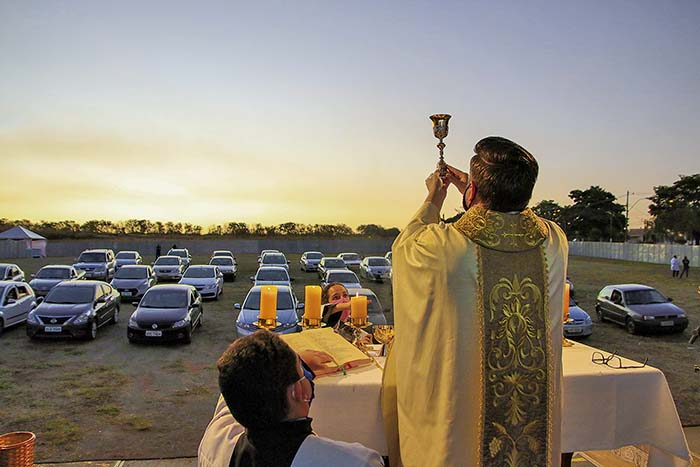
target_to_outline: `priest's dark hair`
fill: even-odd
[[[260,330],[250,335],[242,337],[233,342],[221,356],[217,362],[219,373],[219,386],[226,403],[234,418],[246,428],[260,428],[281,422],[286,418],[289,409],[286,394],[287,388],[300,378],[297,367],[297,354],[279,337],[273,333],[265,330]]]
[[[538,164],[532,154],[518,144],[503,137],[491,136],[480,140],[475,146],[474,150],[475,154],[472,158],[470,164],[470,177],[476,188],[476,200],[488,209],[501,212],[521,211],[525,209],[529,203],[538,174]]]

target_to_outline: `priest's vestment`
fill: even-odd
[[[392,251],[395,340],[389,353],[383,383],[382,400],[391,466],[422,467],[484,466],[505,467],[556,467],[560,466],[562,308],[568,249],[565,235],[555,223],[539,218],[529,209],[516,213],[499,213],[474,205],[454,224],[439,222],[439,210],[427,201],[393,243]]]

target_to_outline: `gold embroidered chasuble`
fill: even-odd
[[[563,290],[568,250],[565,236],[555,224],[539,218],[529,210],[514,214],[492,212],[473,206],[455,224],[440,223],[438,209],[426,202],[395,241],[392,249],[395,331],[396,339],[386,365],[382,397],[387,436],[392,466],[478,466],[541,467],[558,466],[560,461],[560,412],[562,315]]]

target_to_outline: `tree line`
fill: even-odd
[[[250,224],[239,222],[230,222],[210,225],[205,229],[200,225],[190,223],[153,221],[145,219],[131,219],[117,222],[108,220],[91,220],[81,223],[71,220],[34,222],[27,219],[12,220],[0,217],[0,232],[17,225],[27,228],[49,239],[124,236],[157,236],[254,238],[259,237],[308,237],[335,238],[360,236],[365,237],[397,237],[399,228],[387,228],[374,224],[363,224],[354,229],[345,224],[305,224],[288,222],[276,225]]]

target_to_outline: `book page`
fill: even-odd
[[[338,364],[347,368],[371,362],[371,358],[366,355],[338,334],[331,328],[323,328],[319,329],[307,330],[300,333],[286,334],[279,336],[286,341],[294,350],[298,352],[308,349],[324,351],[331,355]]]

